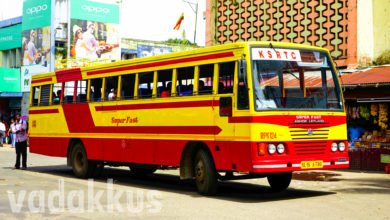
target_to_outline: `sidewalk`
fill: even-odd
[[[6,148],[13,148],[11,144],[3,144],[3,146],[1,147]]]

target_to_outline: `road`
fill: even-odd
[[[347,171],[318,171],[296,173],[288,190],[280,193],[272,193],[265,178],[224,182],[220,183],[219,192],[214,198],[201,196],[196,192],[195,185],[190,181],[180,181],[177,170],[158,171],[156,174],[144,177],[137,177],[133,175],[125,168],[108,168],[104,170],[102,177],[92,180],[78,179],[74,177],[70,168],[65,165],[66,159],[29,154],[27,170],[17,170],[13,169],[15,154],[13,149],[4,146],[0,150],[0,219],[46,219],[50,218],[61,219],[77,218],[84,219],[186,219],[308,219],[365,219],[390,219],[390,175],[383,173],[367,173]]]

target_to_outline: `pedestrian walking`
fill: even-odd
[[[16,133],[13,131],[16,131],[16,123],[14,119],[12,117],[11,119],[10,123],[11,121],[10,127],[8,131],[8,136],[11,137],[11,143],[12,148],[15,148],[16,140]]]
[[[2,122],[4,121],[0,121],[0,147],[4,146],[3,145],[3,139],[4,139],[6,135],[5,136],[6,128],[6,127],[4,123]]]
[[[16,154],[16,158],[15,169],[20,169],[20,157],[22,157],[22,169],[26,169],[27,167],[27,123],[25,120],[21,120],[21,118],[20,114],[16,114],[15,119],[16,119],[14,132],[16,133],[16,142],[15,146]]]

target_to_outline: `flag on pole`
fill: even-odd
[[[175,30],[179,30],[180,28],[180,26],[181,24],[184,19],[184,14],[183,12],[177,21],[176,24],[173,29]]]

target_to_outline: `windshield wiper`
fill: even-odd
[[[298,80],[299,80],[299,77],[298,77],[292,72],[291,71],[293,68],[290,62],[291,61],[286,61],[287,64],[289,69],[291,70],[289,71],[284,71],[288,73]],[[271,44],[273,43],[269,43],[270,48],[274,50],[275,52],[276,54],[277,52],[273,45]]]

